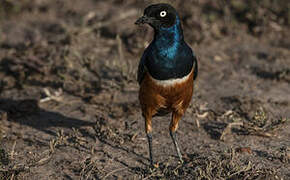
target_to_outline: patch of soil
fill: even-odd
[[[60,1],[56,0],[46,1],[33,0],[13,1],[4,0],[0,8],[0,175],[0,179],[287,179],[290,175],[290,94],[290,74],[289,59],[290,55],[289,22],[289,4],[288,0],[272,1],[265,0],[257,1],[244,0],[226,1],[197,0],[183,1],[168,1],[176,7],[181,17],[186,41],[192,46],[198,58],[199,66],[199,76],[195,84],[195,92],[192,102],[180,124],[178,136],[185,162],[179,165],[168,131],[170,116],[153,118],[153,147],[154,155],[160,166],[154,170],[149,170],[148,147],[138,99],[138,85],[136,81],[136,72],[139,59],[144,49],[152,39],[153,31],[148,27],[138,27],[133,24],[147,5],[155,1],[130,1],[114,0],[102,1],[90,0],[82,1],[72,0]]]

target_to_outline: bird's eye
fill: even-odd
[[[165,17],[167,13],[166,11],[161,11],[160,13],[160,17]]]

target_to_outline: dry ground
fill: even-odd
[[[290,6],[288,0],[273,1],[269,0],[253,1],[249,0],[217,1],[205,0],[171,1],[181,14],[186,40],[194,49],[199,61],[199,74],[192,103],[181,123],[178,134],[185,163],[178,164],[168,131],[169,116],[154,118],[153,144],[155,156],[159,163],[159,168],[153,171],[148,170],[148,158],[147,141],[143,130],[144,124],[141,115],[137,97],[138,87],[136,80],[136,71],[139,58],[152,37],[152,30],[148,27],[138,27],[133,24],[147,4],[158,1],[88,0],[1,0],[0,8],[0,179],[189,179],[290,179],[290,35]]]

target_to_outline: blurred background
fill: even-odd
[[[289,0],[198,0],[178,1],[110,0],[105,1],[95,0],[0,0],[0,178],[15,179],[80,179],[123,178],[127,179],[154,178],[174,179],[179,178],[247,178],[251,177],[258,178],[273,177],[277,179],[290,176],[289,162],[290,116],[290,4]],[[147,144],[143,130],[143,124],[138,101],[138,85],[136,81],[136,73],[139,60],[145,48],[152,40],[153,32],[149,26],[137,26],[133,24],[148,4],[166,1],[175,7],[181,17],[186,41],[194,50],[199,62],[199,76],[195,86],[195,93],[192,104],[180,126],[181,143],[186,162],[184,166],[175,166],[171,143],[167,130],[170,117],[157,118],[154,125],[156,152],[161,168],[156,172],[147,171]],[[242,152],[235,161],[232,152]]]

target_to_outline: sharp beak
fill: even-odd
[[[145,16],[140,17],[135,23],[137,25],[139,25],[147,23],[150,24],[148,23],[152,23],[153,19],[144,15]]]

